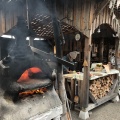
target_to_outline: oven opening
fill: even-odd
[[[46,92],[47,90],[48,89],[44,87],[44,88],[35,89],[33,90],[29,90],[22,92],[19,93],[19,98],[23,98],[29,96],[31,96],[37,94],[42,94]]]
[[[23,73],[17,81],[19,83],[26,83],[26,84],[30,82],[35,82],[37,81],[33,79],[35,79],[35,75],[36,76],[42,72],[42,70],[40,68],[36,67],[32,67],[28,69],[23,72]],[[25,98],[23,97],[31,96],[37,94],[42,94],[46,92],[47,90],[47,88],[45,87],[41,87],[43,88],[31,89],[33,90],[28,90],[21,92],[19,92],[19,98]]]
[[[29,81],[31,77],[32,77],[36,74],[40,74],[38,73],[42,72],[40,68],[36,67],[31,67],[33,68],[30,68],[26,70],[25,69],[25,73],[24,71],[23,73],[19,79],[16,81],[20,83],[21,82],[25,82]]]

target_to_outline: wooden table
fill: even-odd
[[[74,108],[74,103],[75,91],[76,81],[78,81],[78,85],[79,84],[82,79],[83,81],[83,73],[78,73],[80,74],[74,73],[70,74],[65,74],[63,75],[65,80],[65,84],[66,88],[70,95],[71,107],[73,110]],[[94,74],[95,75],[91,77],[90,80],[90,81],[103,77],[110,75],[117,74],[119,74],[119,71],[114,69],[111,69],[109,73],[99,72],[90,72],[90,74]],[[79,89],[81,88],[78,88],[78,95],[80,99],[80,90]],[[80,86],[80,85],[77,86],[81,87]]]
[[[76,86],[75,82],[78,81],[83,80],[83,73],[78,73],[80,74],[76,73],[73,73],[69,74],[64,74],[63,76],[65,80],[65,86],[70,95],[71,107],[71,109],[74,109],[74,104],[75,90],[75,86]],[[70,86],[69,84],[70,82]]]

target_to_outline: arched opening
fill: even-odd
[[[115,56],[116,42],[118,40],[118,36],[117,32],[114,31],[109,24],[105,23],[106,24],[102,24],[97,27],[92,35],[92,49],[91,56],[91,60],[92,64],[94,62],[99,62],[104,64],[108,64],[106,63],[111,62],[111,57],[114,56]],[[115,63],[114,64],[115,66]]]

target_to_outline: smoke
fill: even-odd
[[[14,0],[5,0],[7,1],[2,1],[2,4],[5,11],[6,9],[6,12],[10,11],[13,12],[17,12],[20,8],[20,10],[24,10],[23,9],[25,6],[25,1],[23,0],[16,0],[18,1]]]
[[[26,55],[30,56],[30,54],[32,54],[30,49],[27,46],[26,41],[26,37],[29,36],[29,32],[31,32],[27,29],[25,21],[20,18],[22,17],[18,17],[19,15],[21,16],[25,18],[24,19],[27,18],[23,16],[25,16],[27,12],[26,9],[26,4],[25,0],[20,0],[16,1],[14,0],[10,0],[12,1],[4,2],[5,8],[5,12],[10,11],[14,11],[14,13],[16,13],[14,17],[18,20],[16,26],[10,29],[9,34],[15,36],[15,42],[12,42],[12,44],[9,44],[7,50],[8,48],[9,55],[13,57],[17,57],[20,58],[28,56]],[[29,17],[30,21],[32,17],[33,19],[36,14],[49,15],[52,13],[50,11],[49,0],[28,0],[28,5]],[[47,53],[51,49],[49,45],[46,44],[48,43],[39,42],[40,45],[38,46],[37,44],[37,48],[41,49],[41,45],[42,47],[42,49],[47,51]],[[45,70],[43,71],[47,71],[49,70],[47,66],[45,69],[45,66],[47,65],[41,64],[43,69]],[[44,25],[44,20],[43,23]],[[14,69],[15,65],[13,68]],[[18,70],[19,72],[19,67]],[[20,19],[20,23],[19,21]],[[12,16],[12,13],[11,14]]]
[[[50,5],[50,0],[32,0],[28,3],[29,5],[29,10],[32,12],[29,13],[32,18],[37,14],[44,15],[50,15],[51,13],[50,12],[50,8],[49,3]]]

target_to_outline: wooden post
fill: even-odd
[[[109,60],[109,55],[110,43],[107,43],[107,63]]]
[[[1,51],[2,41],[0,39],[0,61],[2,58]]]
[[[56,56],[60,58],[62,58],[62,50],[60,36],[60,25],[59,27],[60,23],[59,25],[56,14],[56,0],[51,0],[51,4],[50,2],[51,8],[51,12],[53,24],[54,37],[56,46]],[[59,63],[57,65],[57,73],[58,87],[59,91],[58,89],[59,96],[62,102],[63,106],[63,113],[61,117],[61,120],[67,120],[67,115],[66,100],[66,93],[64,83],[63,76],[63,72],[62,65],[63,64]]]
[[[80,96],[80,107],[82,110],[83,111],[88,107],[89,97],[89,78],[90,64],[90,50],[91,52],[89,44],[90,46],[91,43],[91,37],[90,39],[86,38],[85,41],[84,56],[84,64],[83,62],[84,70],[84,76],[83,81],[81,81]]]
[[[29,37],[29,45],[34,47],[34,38],[33,37]]]
[[[75,79],[71,79],[71,97],[72,103],[71,108],[73,111],[74,107],[74,103],[75,91]]]
[[[99,49],[99,61],[102,62],[103,62],[103,57],[104,45],[104,38],[102,38],[101,42],[100,40]]]
[[[115,41],[115,69],[118,69],[118,62],[117,64],[118,61],[117,60],[119,56],[118,55],[119,42],[119,38],[116,38]]]
[[[29,11],[28,0],[26,0],[26,10],[27,20],[28,28],[29,30],[29,24],[30,26],[29,21]]]

